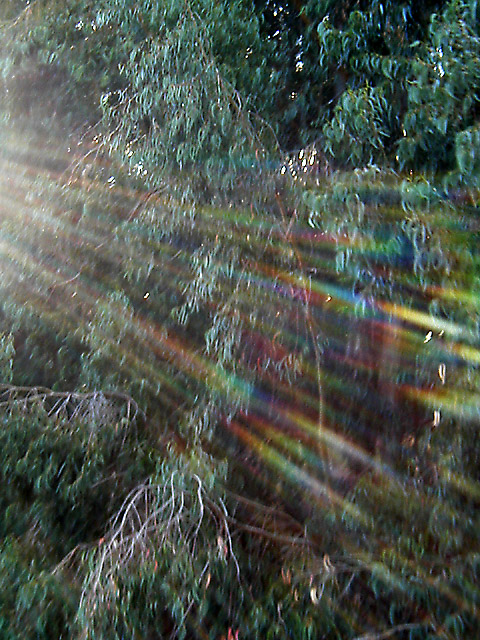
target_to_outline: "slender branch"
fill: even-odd
[[[4,23],[0,24],[0,29],[6,29],[14,27],[21,22],[21,20],[29,16],[32,12],[33,6],[37,4],[38,0],[33,0],[33,2],[30,2],[20,13],[14,20],[5,21]]]

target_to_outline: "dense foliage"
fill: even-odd
[[[476,162],[476,106],[478,99],[478,28],[477,3],[472,0],[409,2],[372,1],[318,2],[202,2],[135,2],[107,0],[90,4],[77,0],[65,4],[56,0],[38,0],[32,3],[4,2],[2,40],[4,77],[9,78],[13,64],[19,83],[19,63],[28,70],[34,62],[49,65],[51,75],[66,69],[72,81],[65,86],[76,95],[87,92],[101,107],[109,135],[108,144],[133,165],[147,167],[170,177],[193,165],[200,174],[198,187],[206,188],[205,178],[215,176],[216,186],[231,184],[232,174],[266,162],[269,156],[296,150],[314,142],[336,164],[362,165],[372,161],[417,168],[456,169],[462,178],[474,177]]]
[[[479,396],[480,264],[478,256],[479,28],[476,2],[466,0],[406,2],[381,1],[163,0],[10,0],[0,5],[0,65],[4,92],[0,140],[0,635],[8,640],[54,638],[334,639],[458,640],[479,635]]]

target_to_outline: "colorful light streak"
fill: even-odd
[[[0,291],[3,301],[40,318],[53,334],[82,336],[87,343],[92,330],[125,378],[144,380],[144,386],[160,404],[174,411],[193,406],[202,387],[222,398],[234,398],[247,408],[240,417],[221,423],[227,434],[256,456],[267,472],[282,478],[321,510],[332,509],[356,521],[359,526],[376,529],[369,516],[347,495],[353,480],[371,473],[372,484],[400,485],[402,479],[389,460],[382,458],[382,447],[390,444],[388,417],[397,410],[406,414],[395,428],[406,433],[422,431],[433,410],[442,415],[434,429],[441,429],[444,415],[477,423],[480,415],[480,394],[475,384],[465,390],[466,370],[477,380],[480,356],[479,337],[465,322],[430,314],[425,307],[425,295],[451,303],[453,319],[456,305],[465,305],[475,314],[480,302],[479,293],[434,282],[413,292],[407,304],[357,293],[346,276],[339,277],[334,258],[337,245],[350,248],[360,256],[366,252],[372,262],[383,247],[363,238],[322,234],[296,218],[287,231],[280,218],[252,210],[197,208],[193,230],[174,231],[161,238],[150,231],[151,220],[141,212],[128,222],[129,213],[144,194],[133,187],[112,186],[94,178],[67,179],[71,159],[54,150],[65,170],[42,168],[43,150],[31,156],[40,164],[27,164],[25,152],[20,167],[15,162],[15,144],[9,143],[0,162]],[[190,254],[201,241],[224,244],[245,258],[229,266],[225,252],[212,259],[220,274],[214,296],[205,303],[211,314],[221,310],[233,290],[243,325],[241,350],[249,356],[238,360],[235,366],[221,365],[206,352],[203,335],[186,336],[186,331],[174,327],[161,296],[182,299],[184,282],[192,278]],[[352,556],[401,590],[405,586],[400,577],[386,567],[380,556],[361,551],[360,545],[351,549]],[[440,465],[438,473],[445,483],[471,499],[479,500],[479,485]],[[409,569],[461,608],[467,605],[449,588],[443,587],[431,576],[427,565]],[[124,273],[136,272],[138,295],[127,310],[110,295],[133,286]],[[291,351],[300,363],[291,383],[280,377],[279,364]],[[113,335],[97,315],[102,304],[117,323]],[[317,363],[307,325],[310,321],[320,348],[321,361]],[[164,210],[170,203],[160,197],[147,206]],[[426,494],[417,489],[404,499],[426,500]],[[74,207],[82,207],[82,200],[90,206],[77,218]],[[407,278],[398,267],[392,273],[404,284]],[[375,450],[374,438],[382,439],[385,425],[385,442]],[[434,211],[437,226],[449,220]],[[447,376],[438,377],[439,365],[446,366]],[[320,420],[319,401],[326,407]],[[419,415],[419,424],[411,424],[413,415]],[[122,202],[121,208],[113,209],[113,202]],[[430,498],[430,507],[441,503]]]

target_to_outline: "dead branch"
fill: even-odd
[[[70,421],[77,419],[98,420],[102,422],[126,418],[129,422],[133,422],[140,416],[145,419],[145,415],[136,402],[130,395],[121,392],[111,391],[75,392],[63,391],[54,391],[48,388],[40,386],[29,387],[25,386],[17,386],[9,384],[0,384],[0,409],[19,408],[25,411],[34,406],[39,406],[43,408],[49,417],[66,419]]]

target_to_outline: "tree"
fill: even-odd
[[[24,47],[15,47],[26,64],[33,57],[43,63],[56,64],[66,68],[77,83],[77,91],[91,91],[101,106],[111,148],[134,168],[145,170],[152,185],[166,175],[172,183],[183,172],[195,168],[197,191],[205,188],[209,180],[227,188],[234,174],[244,169],[274,147],[268,128],[262,120],[259,105],[271,104],[275,88],[270,81],[264,51],[269,45],[260,38],[259,21],[250,3],[244,1],[211,3],[203,0],[190,0],[184,3],[166,2],[103,0],[90,6],[78,0],[64,5],[51,0],[42,5],[39,12],[22,20]]]
[[[4,24],[2,66],[6,77],[12,64],[31,66],[33,62],[65,69],[76,84],[66,83],[69,92],[87,95],[101,107],[110,147],[136,170],[141,167],[152,187],[167,177],[173,183],[194,169],[193,189],[210,197],[212,190],[238,188],[240,174],[248,189],[259,169],[281,163],[281,153],[315,143],[339,165],[357,166],[370,162],[421,162],[435,156],[443,167],[470,166],[454,136],[475,125],[477,38],[476,3],[464,0],[395,3],[390,0],[309,1],[237,0],[233,3],[190,0],[185,2],[105,0],[90,5],[81,0],[74,0],[66,5],[55,0],[47,0],[29,5],[19,2],[6,4],[5,19],[18,15],[16,21]],[[464,134],[474,147],[475,134]],[[439,44],[451,40],[450,47]]]
[[[447,182],[462,180],[477,185],[479,143],[478,130],[480,90],[479,62],[480,58],[480,26],[477,3],[464,0],[451,0],[442,13],[431,15],[428,37],[422,44],[418,43],[417,52],[412,62],[412,76],[408,85],[408,104],[403,123],[403,134],[398,145],[400,159],[403,166],[436,169],[454,169],[454,173],[449,176]]]

